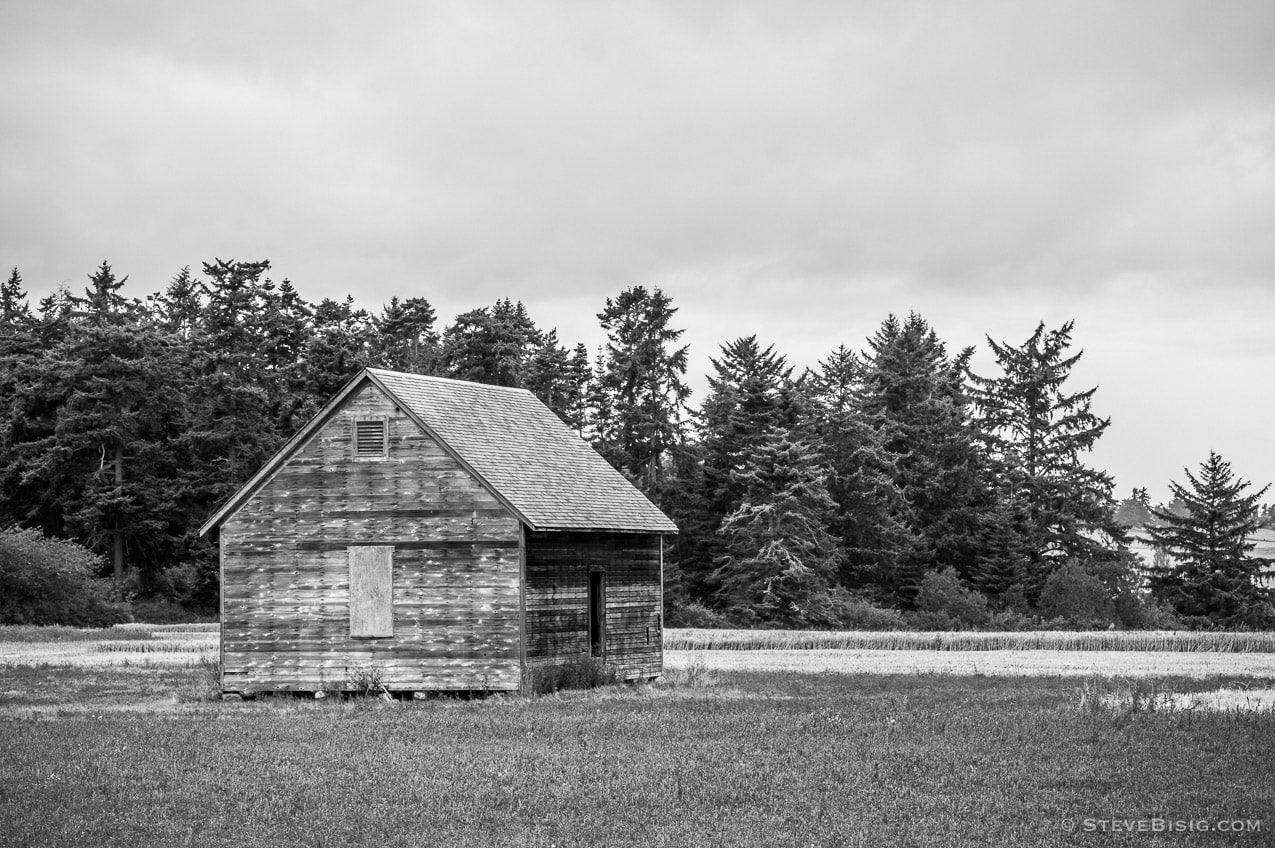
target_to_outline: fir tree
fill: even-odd
[[[191,388],[183,408],[184,424],[178,437],[180,446],[190,458],[182,472],[195,500],[216,503],[232,494],[282,442],[283,436],[276,430],[275,402],[271,395],[276,385],[259,350],[264,341],[260,323],[268,313],[263,279],[270,263],[215,260],[202,266],[206,279],[200,282],[206,299],[197,345],[191,351]]]
[[[842,553],[836,539],[826,528],[836,506],[826,488],[827,471],[815,450],[808,444],[784,431],[773,431],[768,439],[756,445],[734,473],[745,494],[741,505],[723,520],[720,530],[726,552],[718,559],[713,579],[720,586],[718,601],[733,615],[744,620],[779,624],[794,627],[838,625],[846,594],[835,583]]]
[[[566,423],[578,432],[584,425],[578,414],[583,395],[587,390],[587,377],[582,381],[578,370],[573,366],[571,355],[559,342],[556,329],[541,335],[539,342],[529,357],[523,370],[522,386],[533,393]],[[587,375],[587,359],[584,367]]]
[[[1119,503],[1114,514],[1115,521],[1121,526],[1127,528],[1140,528],[1149,524],[1152,520],[1151,509],[1148,492],[1145,488],[1135,488],[1130,496]]]
[[[352,297],[347,295],[343,302],[325,298],[313,310],[313,329],[308,339],[304,356],[307,387],[321,401],[336,393],[357,371],[371,363],[373,330],[371,319],[365,310],[355,308]]]
[[[1153,591],[1184,617],[1202,623],[1229,626],[1269,627],[1275,624],[1269,590],[1260,583],[1271,560],[1252,556],[1255,545],[1250,539],[1260,525],[1259,502],[1269,487],[1244,495],[1250,483],[1233,475],[1231,464],[1212,451],[1197,475],[1184,468],[1189,486],[1170,482],[1172,494],[1186,505],[1186,515],[1165,509],[1153,511],[1158,523],[1147,529],[1155,548],[1170,554],[1171,560],[1151,569],[1150,582]]]
[[[723,550],[724,540],[715,532],[726,516],[741,506],[745,485],[738,473],[746,460],[776,430],[789,430],[797,424],[798,412],[790,365],[770,347],[762,348],[753,335],[721,346],[721,357],[710,359],[715,372],[708,377],[710,390],[699,413],[698,465],[688,468],[689,477],[679,477],[679,488],[689,496],[677,502],[684,513],[674,516],[685,536],[674,541],[673,553],[692,597],[707,598],[711,590],[707,580]]]
[[[376,320],[377,337],[374,346],[379,365],[388,369],[420,374],[434,374],[438,367],[439,336],[435,329],[436,312],[425,298],[414,297],[400,303],[397,297],[392,297],[389,304],[383,308],[381,316]]]
[[[146,582],[182,553],[173,538],[181,536],[186,517],[174,509],[174,489],[180,457],[174,451],[181,406],[188,396],[173,338],[144,321],[94,311],[74,320],[58,344],[26,359],[16,371],[0,463],[0,476],[5,482],[0,500],[0,516],[35,527],[52,536],[72,536],[107,556],[119,581],[128,567],[137,567]]]
[[[192,274],[189,266],[185,266],[171,280],[163,293],[154,295],[150,300],[154,319],[159,327],[166,331],[188,339],[198,330],[204,308],[202,287]]]
[[[127,281],[127,277],[117,278],[108,262],[103,261],[96,272],[89,277],[90,285],[85,291],[85,298],[75,299],[75,305],[84,311],[92,323],[99,325],[107,323],[120,324],[125,322],[131,315],[135,314],[138,304],[130,303],[119,291]]]
[[[8,279],[0,284],[0,327],[10,328],[30,321],[32,316],[27,300],[27,295],[22,286],[22,278],[18,268],[14,266]]]
[[[527,362],[541,340],[541,335],[521,302],[515,303],[504,298],[490,308],[484,307],[459,315],[442,336],[442,362],[447,375],[459,379],[501,386],[522,387]]]
[[[577,343],[568,362],[566,382],[569,386],[569,400],[565,410],[565,420],[578,434],[583,435],[589,421],[589,400],[592,383],[592,369],[587,348],[583,343]]]
[[[604,353],[597,361],[594,432],[595,446],[613,465],[630,476],[648,494],[659,500],[675,452],[684,445],[686,401],[691,392],[684,381],[687,365],[688,347],[673,347],[684,332],[669,325],[677,310],[657,287],[651,291],[637,285],[606,301],[606,307],[598,316],[608,338]]]
[[[743,483],[731,475],[742,467],[743,461],[775,430],[790,430],[797,424],[796,400],[792,382],[792,368],[783,356],[775,353],[772,345],[762,349],[754,335],[721,346],[721,357],[709,359],[715,372],[708,376],[709,392],[700,411],[700,440],[703,450],[704,500],[714,526],[738,506],[743,494]]]
[[[1002,494],[981,515],[976,553],[968,582],[985,596],[1002,606],[1016,606],[1015,600],[1021,599],[1025,607],[1026,599],[1023,588],[1030,580],[1032,569],[1028,544],[1027,519],[1023,508],[1007,495]]]
[[[1083,459],[1111,422],[1091,412],[1095,388],[1069,394],[1066,387],[1070,372],[1083,353],[1068,355],[1073,325],[1070,321],[1057,330],[1047,331],[1043,322],[1020,347],[988,340],[1003,375],[987,378],[972,375],[984,438],[995,463],[1008,510],[1023,516],[1023,543],[1029,564],[1026,576],[1028,594],[1035,598],[1048,575],[1063,562],[1074,558],[1082,562],[1120,558],[1126,535],[1113,519],[1112,477],[1085,465]]]
[[[892,459],[893,482],[902,499],[895,519],[909,528],[916,544],[904,550],[883,588],[894,603],[910,603],[925,572],[944,566],[954,567],[963,580],[972,580],[977,564],[982,516],[991,501],[986,470],[964,378],[972,347],[950,358],[943,342],[923,318],[914,313],[904,322],[890,315],[870,341],[863,358],[859,409]]]
[[[803,382],[809,410],[808,425],[829,469],[828,489],[837,506],[828,526],[839,539],[845,555],[840,580],[846,586],[857,590],[878,591],[886,598],[898,595],[897,577],[904,572],[903,565],[921,543],[910,526],[911,510],[895,482],[899,475],[896,457],[886,447],[883,433],[872,425],[863,408],[862,363],[858,357],[843,345],[832,352]]]
[[[51,348],[62,340],[68,333],[74,311],[75,298],[63,283],[39,301],[38,309],[39,313],[35,326],[37,339],[45,348]]]

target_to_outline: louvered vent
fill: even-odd
[[[355,456],[360,458],[369,457],[382,457],[386,455],[386,421],[382,419],[355,420]]]

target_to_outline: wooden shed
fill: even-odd
[[[367,368],[350,380],[335,397],[206,522],[200,533],[220,528],[221,618],[221,684],[224,692],[349,690],[375,676],[391,691],[517,690],[527,685],[537,666],[596,656],[630,680],[662,674],[662,535],[678,532],[667,517],[529,391]]]

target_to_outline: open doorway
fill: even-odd
[[[601,571],[590,571],[589,576],[588,602],[589,642],[591,655],[595,657],[603,657],[605,652],[605,573]]]

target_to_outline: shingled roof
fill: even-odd
[[[370,381],[392,398],[435,439],[474,474],[532,530],[609,530],[676,534],[676,525],[528,390],[368,368],[351,380],[324,411],[329,412],[365,381]],[[328,416],[321,412],[204,525],[203,532],[217,525],[242,504]]]

